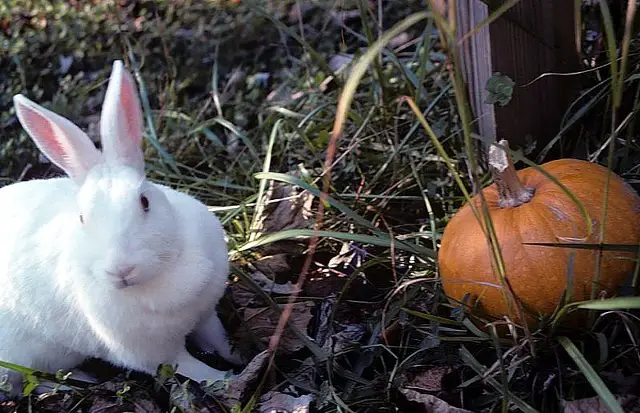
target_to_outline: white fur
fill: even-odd
[[[0,360],[52,372],[71,369],[89,357],[101,358],[117,365],[153,374],[161,363],[178,364],[178,372],[196,381],[224,379],[225,375],[192,357],[185,348],[185,336],[194,331],[198,343],[204,350],[217,352],[226,359],[233,359],[224,329],[216,313],[216,306],[224,291],[229,268],[223,229],[219,221],[202,203],[187,195],[145,179],[141,143],[143,126],[135,84],[121,62],[115,61],[103,107],[101,125],[102,153],[96,149],[86,134],[69,121],[41,107],[20,95],[13,97],[17,114],[23,126],[43,153],[64,170],[70,177],[16,183],[0,189]],[[0,374],[9,374],[13,383],[19,384],[20,374],[0,368]],[[149,200],[148,213],[142,206],[141,194]]]

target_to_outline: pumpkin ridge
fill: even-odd
[[[541,210],[535,206],[540,205],[548,206],[538,200],[536,204],[531,204],[528,213],[535,215],[536,231],[533,231],[537,234],[541,232],[551,234],[551,237],[545,239],[525,240],[520,232],[520,247],[523,251],[527,251],[527,257],[543,255],[551,255],[554,257],[548,261],[554,261],[559,257],[565,255],[561,249],[546,251],[544,253],[538,248],[549,248],[530,245],[523,245],[526,241],[527,243],[536,242],[559,242],[558,235],[553,224],[556,215],[551,211],[546,208]],[[559,280],[560,277],[552,273],[542,273],[535,271],[538,277],[538,286],[545,294],[540,294],[542,297],[542,303],[539,301],[537,307],[544,307],[543,313],[553,312],[558,305],[552,301],[559,300],[560,296],[553,297],[552,291],[558,288],[553,285],[566,280],[566,276]],[[536,303],[525,302],[529,305],[536,306]],[[541,225],[545,227],[542,231],[539,228]],[[521,224],[519,228],[524,227]]]

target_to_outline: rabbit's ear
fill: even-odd
[[[144,174],[144,159],[141,144],[143,133],[143,124],[141,108],[134,80],[125,68],[122,61],[118,60],[114,62],[101,114],[100,128],[103,152],[106,160],[132,166]]]
[[[83,181],[86,174],[93,166],[102,161],[102,156],[88,136],[77,126],[67,119],[35,103],[19,93],[13,97],[14,104],[17,116],[21,124],[43,154],[55,164],[64,170],[68,175],[79,183]]]

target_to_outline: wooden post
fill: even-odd
[[[561,121],[574,95],[574,76],[546,76],[529,85],[525,85],[544,73],[566,73],[579,70],[579,59],[575,42],[573,2],[569,0],[523,0],[478,33],[459,44],[462,68],[467,85],[471,107],[477,120],[476,128],[479,134],[492,139],[509,139],[514,149],[526,145],[528,137],[536,142],[535,155],[560,131]],[[494,0],[456,0],[456,20],[460,39],[481,22],[503,2]],[[487,94],[485,87],[487,80],[495,71],[507,75],[516,82],[512,99],[506,106],[484,104]]]
[[[486,83],[492,74],[491,45],[489,27],[485,27],[477,32],[474,36],[470,37],[459,46],[459,52],[462,64],[463,75],[467,86],[471,109],[477,119],[477,129],[479,134],[492,140],[496,140],[496,124],[494,106],[484,103],[488,93],[485,88]],[[461,38],[472,30],[479,23],[485,20],[488,16],[488,6],[480,0],[459,0],[456,5],[456,20],[458,37]]]

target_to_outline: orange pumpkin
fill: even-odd
[[[493,145],[489,158],[494,183],[483,189],[504,261],[507,281],[520,305],[525,322],[532,326],[537,316],[550,316],[556,309],[567,286],[571,250],[574,255],[572,301],[590,299],[596,264],[597,250],[527,245],[523,243],[535,243],[640,244],[640,196],[618,176],[611,172],[604,239],[599,239],[605,186],[608,170],[602,166],[577,159],[562,159],[546,163],[540,166],[561,182],[585,207],[594,225],[592,235],[588,237],[586,222],[578,207],[562,189],[535,168],[526,168],[516,172],[510,158],[505,151]],[[500,279],[493,266],[488,240],[468,203],[458,211],[445,228],[438,257],[443,288],[446,295],[459,302],[469,292],[472,306],[484,316],[499,318],[511,314],[515,322],[521,322],[515,312],[510,312],[503,295]],[[634,270],[637,253],[632,250],[627,252],[613,251],[602,252],[597,297],[604,291],[608,296],[612,295]],[[472,200],[478,211],[482,209],[478,194]],[[506,146],[507,142],[501,140],[500,145]]]

